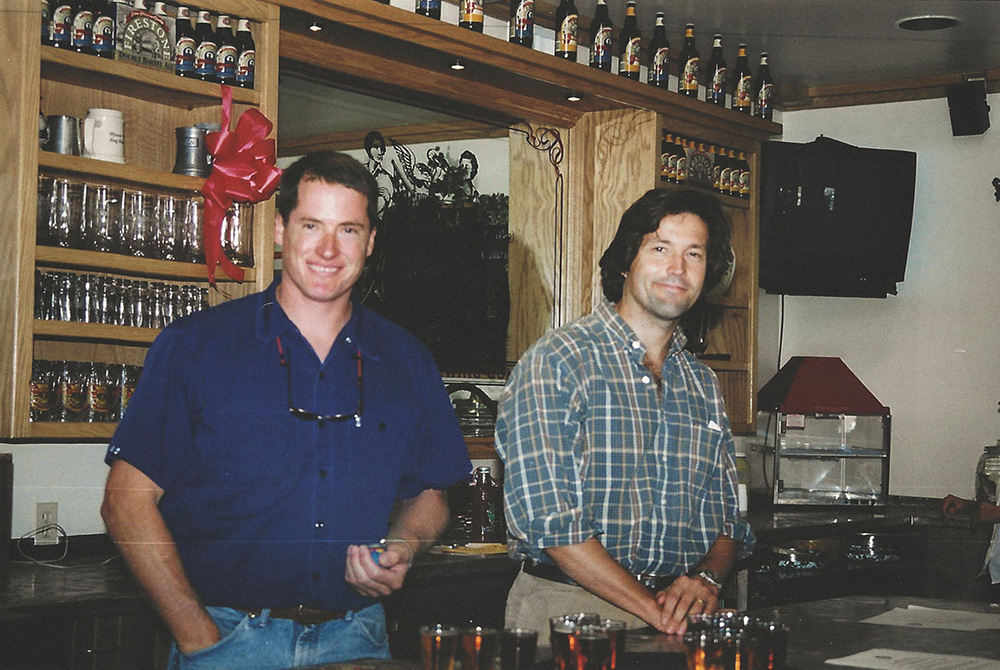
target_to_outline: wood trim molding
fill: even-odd
[[[508,138],[508,128],[471,121],[453,121],[418,125],[389,127],[377,129],[386,138],[390,138],[402,144],[411,144],[489,138]],[[302,155],[311,151],[326,150],[340,151],[360,149],[364,148],[364,137],[371,128],[364,131],[350,131],[306,137],[279,140],[277,155],[281,157]]]
[[[953,74],[828,86],[808,87],[782,87],[779,92],[782,101],[781,108],[785,111],[853,106],[941,98],[946,98],[946,90],[949,85],[963,81],[972,75],[985,77],[988,93],[1000,92],[1000,70],[989,70],[979,73]]]

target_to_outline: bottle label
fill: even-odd
[[[237,52],[235,46],[226,44],[221,46],[218,50],[216,56],[216,68],[217,76],[221,79],[233,80],[236,78],[237,62]]]
[[[667,85],[669,74],[669,47],[660,47],[653,55],[648,76],[649,82],[658,84]]]
[[[763,116],[766,114],[770,113],[772,104],[772,84],[766,82],[761,88],[757,96],[757,102],[758,116]]]
[[[730,167],[723,167],[720,172],[719,185],[719,190],[723,192],[728,192],[730,189],[732,171]]]
[[[464,23],[469,23],[482,24],[484,20],[484,13],[483,6],[479,0],[463,0],[461,4],[461,17],[460,21]]]
[[[64,383],[61,389],[61,401],[64,408],[71,413],[78,413],[84,410],[86,406],[86,395],[81,384],[75,383]]]
[[[73,23],[72,6],[67,4],[61,4],[57,6],[52,14],[51,23],[51,33],[53,42],[56,42],[68,45],[70,41],[72,27]]]
[[[712,101],[723,103],[725,99],[726,81],[726,77],[727,71],[725,67],[716,67],[711,80],[711,90],[710,97]]]
[[[679,155],[676,164],[676,177],[678,181],[686,181],[687,173],[687,160],[686,155]]]
[[[565,17],[562,22],[557,33],[556,48],[556,52],[576,53],[578,44],[578,15],[574,14],[570,14]]]
[[[73,19],[71,43],[74,47],[80,46],[85,47],[92,46],[93,24],[94,17],[92,12],[88,10],[80,10]]]
[[[667,160],[667,176],[670,181],[675,181],[677,177],[677,171],[678,155],[674,153],[671,153]]]
[[[638,74],[640,65],[640,38],[636,37],[628,40],[622,49],[619,64],[619,73]]]
[[[749,75],[744,75],[737,80],[735,89],[735,95],[734,108],[742,111],[744,110],[749,111],[751,104],[752,80]]]
[[[40,412],[49,412],[53,407],[53,390],[51,384],[45,381],[32,380],[30,386],[31,390],[30,397],[30,403],[31,409]]]
[[[698,88],[698,72],[699,58],[690,58],[684,65],[682,71],[682,78],[680,83],[681,91],[688,92],[692,91],[697,92]]]
[[[739,192],[741,195],[750,193],[750,189],[751,175],[749,170],[741,170],[739,180]]]
[[[253,83],[255,72],[255,50],[249,49],[240,53],[237,64],[236,78],[239,83]]]
[[[214,75],[216,70],[216,64],[217,44],[213,41],[205,40],[198,45],[195,51],[195,68],[199,75]]]
[[[510,23],[510,36],[519,42],[530,40],[533,38],[533,0],[521,0],[516,8],[514,16]]]
[[[106,15],[100,15],[94,20],[93,29],[93,48],[95,52],[102,53],[111,53],[114,49],[114,35],[115,27],[113,18]]]
[[[594,35],[593,43],[591,46],[591,64],[597,67],[605,67],[609,65],[611,61],[612,28],[609,26],[599,28],[601,29]]]
[[[92,412],[96,414],[107,414],[109,410],[109,387],[105,384],[90,384],[88,391],[88,405]]]
[[[194,39],[189,36],[179,37],[176,44],[175,65],[175,70],[179,72],[193,72],[195,68],[195,57],[196,45]]]
[[[418,13],[427,15],[433,13],[439,13],[441,6],[441,0],[419,0],[417,6]]]

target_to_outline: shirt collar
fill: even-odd
[[[595,310],[606,326],[613,339],[621,343],[625,348],[633,353],[641,364],[646,351],[645,346],[632,328],[617,311],[612,303],[606,299],[602,300]],[[668,358],[682,351],[688,340],[682,329],[679,324],[674,330],[667,356]]]

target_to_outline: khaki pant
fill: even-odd
[[[613,605],[580,587],[537,577],[521,571],[517,576],[508,594],[505,616],[505,626],[509,628],[518,627],[538,630],[538,646],[549,646],[549,618],[568,613],[586,612],[599,614],[604,618],[625,621],[629,629],[645,627],[649,625],[638,617]]]

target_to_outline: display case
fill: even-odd
[[[886,415],[804,414],[779,414],[777,438],[773,455],[773,502],[777,504],[858,505],[884,505],[888,494],[890,435],[891,416]]]

